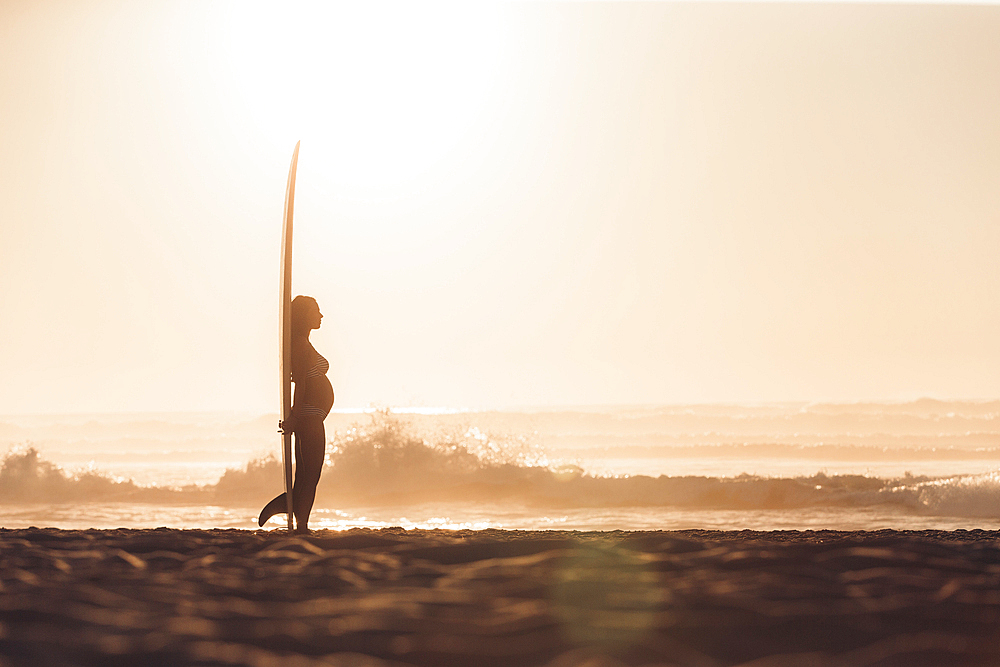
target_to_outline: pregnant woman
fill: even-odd
[[[299,295],[291,302],[292,335],[291,344],[293,395],[292,410],[289,418],[279,423],[283,433],[294,433],[295,471],[293,490],[293,508],[297,532],[308,532],[308,522],[325,457],[325,436],[324,421],[334,402],[333,388],[326,375],[329,369],[328,361],[316,351],[308,339],[311,330],[320,328],[322,316],[315,298]],[[286,498],[283,492],[267,504],[259,515],[258,524],[262,527],[273,515],[286,512]]]

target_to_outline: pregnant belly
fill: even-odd
[[[334,393],[333,388],[329,380],[326,376],[320,376],[309,379],[309,383],[304,401],[307,404],[327,412],[331,409],[334,402]]]

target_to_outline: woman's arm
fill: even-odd
[[[287,418],[279,421],[279,429],[282,434],[289,434],[294,433],[297,425],[297,419],[295,411],[295,407],[302,404],[301,402],[305,392],[303,382],[295,382],[293,394],[292,409]]]
[[[292,340],[292,376],[294,387],[291,413],[288,418],[279,423],[282,433],[290,433],[294,432],[297,422],[296,408],[304,404],[306,400],[308,382],[306,376],[308,369],[309,353],[312,347],[307,340]]]

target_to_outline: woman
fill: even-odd
[[[315,350],[309,340],[310,331],[321,326],[322,315],[315,298],[299,295],[291,302],[291,342],[292,380],[295,386],[291,413],[287,419],[279,423],[282,433],[295,433],[295,472],[293,488],[293,510],[296,521],[297,532],[308,532],[308,521],[325,457],[325,436],[324,421],[334,402],[333,387],[326,376],[330,363]],[[261,527],[273,515],[286,512],[286,494],[282,493],[266,505],[257,521]]]

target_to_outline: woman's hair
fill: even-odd
[[[293,335],[297,335],[308,334],[309,330],[307,317],[310,312],[314,308],[318,309],[318,305],[315,299],[309,296],[299,295],[294,298],[291,303],[291,327]]]

